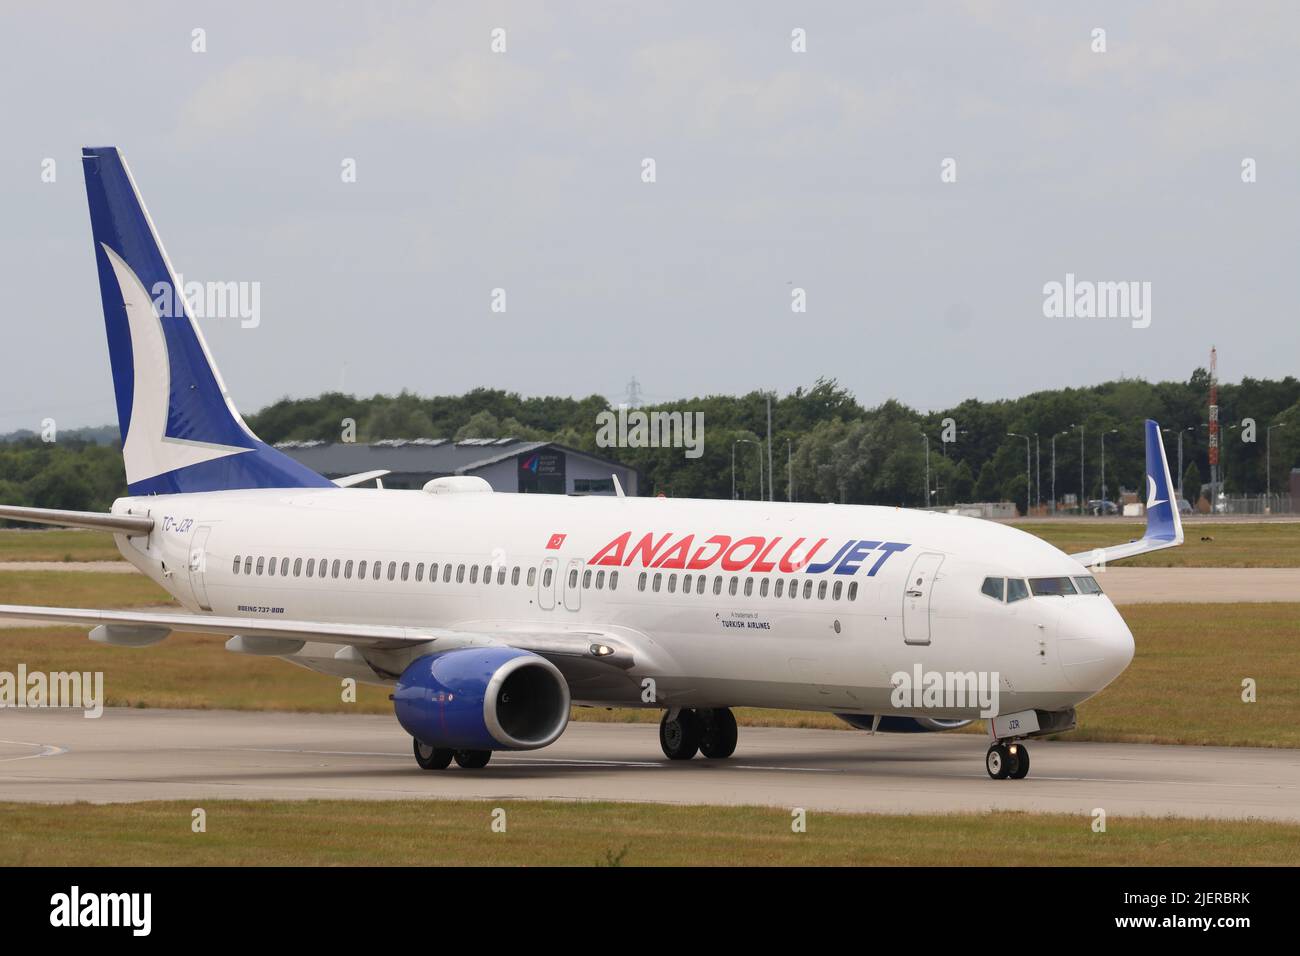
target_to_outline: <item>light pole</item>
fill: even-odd
[[[920,433],[925,443],[925,491],[923,508],[928,508],[930,505],[930,450],[928,433]]]
[[[1035,501],[1037,506],[1041,507],[1041,460],[1039,434],[1034,432],[1034,457],[1035,489]]]
[[[1070,429],[1054,433],[1051,439],[1051,511],[1054,516],[1057,512],[1057,501],[1055,491],[1056,463],[1056,439],[1059,435],[1068,434]],[[1076,427],[1072,424],[1070,428]]]
[[[763,494],[763,479],[762,444],[760,441],[749,439],[735,439],[733,442],[732,457],[732,496],[734,501],[736,496],[735,463],[735,446],[741,443],[754,444],[758,450],[759,458],[759,476],[760,480],[759,499],[762,500]]]
[[[1177,488],[1178,497],[1180,501],[1184,499],[1183,482],[1183,441],[1184,433],[1195,430],[1194,426],[1188,426],[1178,431],[1177,453],[1178,457]],[[1171,430],[1164,427],[1163,431],[1167,433]]]
[[[1008,437],[1012,437],[1023,438],[1026,442],[1026,517],[1029,515],[1030,507],[1032,503],[1032,498],[1033,488],[1031,474],[1031,445],[1029,436],[1007,432]]]
[[[1085,486],[1085,425],[1079,424],[1078,426],[1080,434],[1080,488],[1079,513],[1081,517],[1085,514],[1086,501]]]
[[[788,438],[787,441],[787,499],[790,504],[793,500],[793,483],[792,460],[792,440]]]
[[[1276,423],[1266,428],[1266,507],[1271,514],[1271,432],[1274,428],[1285,427],[1285,423]]]
[[[1105,508],[1107,491],[1105,473],[1105,439],[1107,435],[1117,433],[1119,429],[1111,429],[1102,432],[1101,439],[1101,496],[1099,510],[1103,517],[1106,513]]]

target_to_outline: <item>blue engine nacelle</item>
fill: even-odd
[[[457,750],[523,750],[541,748],[557,740],[568,724],[571,697],[564,677],[552,663],[534,653],[513,648],[496,646],[454,650],[417,659],[399,677],[394,698],[395,714],[401,726],[416,739],[431,746]]]
[[[971,723],[971,719],[958,719],[919,717],[900,715],[882,715],[876,731],[886,733],[906,733],[935,732],[955,729]],[[858,729],[871,730],[874,719],[872,715],[837,714],[836,716]]]

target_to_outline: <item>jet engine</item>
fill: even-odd
[[[456,750],[525,750],[543,747],[555,741],[566,728],[571,705],[567,681],[553,664],[536,654],[510,647],[496,646],[460,649],[418,658],[399,677],[393,698],[396,717],[403,728],[417,740],[434,747]]]

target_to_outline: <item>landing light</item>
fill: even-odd
[[[590,653],[598,657],[610,656],[615,653],[613,648],[604,644],[591,644],[589,648]]]

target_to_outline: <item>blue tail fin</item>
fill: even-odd
[[[1175,486],[1172,482],[1158,423],[1149,419],[1145,423],[1145,445],[1147,498],[1145,507],[1147,522],[1145,538],[1155,541],[1176,541],[1181,544],[1183,538]]]
[[[84,148],[82,157],[129,493],[160,494],[253,488],[326,487],[331,482],[256,438],[233,405],[176,280],[175,275],[123,157],[115,147]]]

